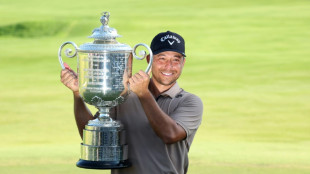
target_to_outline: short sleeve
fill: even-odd
[[[190,138],[189,141],[190,145],[193,138],[193,136],[201,123],[202,119],[203,109],[203,104],[201,100],[198,96],[189,93],[185,93],[179,97],[172,100],[176,100],[171,102],[175,103],[171,105],[170,116],[173,119],[185,130],[187,135],[187,139]]]

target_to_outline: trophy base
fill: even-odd
[[[131,165],[129,161],[130,160],[116,161],[90,161],[81,159],[76,163],[77,167],[89,169],[117,169],[124,168],[132,166]]]

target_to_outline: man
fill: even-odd
[[[176,82],[180,76],[185,63],[185,46],[184,39],[176,33],[169,31],[157,34],[152,41],[151,48],[154,54],[152,68],[152,79],[147,73],[140,71],[134,75],[129,80],[131,92],[125,102],[116,107],[116,119],[122,123],[127,132],[127,141],[129,149],[129,156],[132,166],[128,168],[111,170],[113,174],[155,174],[159,173],[170,174],[182,174],[187,173],[188,165],[188,152],[196,132],[201,122],[202,117],[203,105],[200,98],[181,89]],[[94,118],[85,105],[78,92],[78,81],[77,76],[66,64],[66,69],[61,71],[61,79],[62,83],[72,90],[74,95],[74,111],[77,125],[82,137],[84,127],[88,121]]]

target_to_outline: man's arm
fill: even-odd
[[[81,138],[83,138],[83,130],[88,123],[88,121],[94,119],[93,115],[92,114],[89,110],[85,104],[83,100],[79,94],[80,93],[73,93],[74,99],[74,113],[76,122]]]
[[[186,131],[179,125],[172,118],[162,111],[160,107],[159,107],[150,91],[149,92],[148,85],[150,80],[148,75],[142,71],[139,72],[139,73],[135,75],[130,79],[129,78],[130,86],[131,90],[138,96],[147,117],[150,123],[150,124],[157,135],[162,139],[164,143],[169,144],[171,144],[177,142],[186,138]]]
[[[78,78],[76,73],[66,64],[64,64],[66,68],[61,71],[61,82],[66,86],[73,92],[74,102],[74,113],[76,122],[81,138],[83,138],[83,130],[85,126],[88,122],[89,120],[93,119],[93,117],[91,113],[85,104],[79,93]]]
[[[143,95],[144,96],[139,96],[139,99],[142,105],[148,119],[153,129],[160,138],[167,144],[171,144],[177,142],[186,138],[186,133],[184,129],[179,125],[172,118],[162,111],[160,107],[159,107],[151,93],[152,92],[148,92]]]

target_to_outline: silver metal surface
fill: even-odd
[[[93,126],[87,125],[83,131],[83,144],[89,145],[102,146],[113,146],[122,145],[125,141],[124,137],[125,139],[124,133],[125,135],[125,131],[119,122],[116,125],[112,126],[105,126],[101,125],[99,126],[95,125]]]
[[[79,90],[81,95],[86,103],[99,107],[111,107],[115,106],[124,100],[122,98],[126,97],[127,92],[125,90],[125,85],[122,81],[128,79],[127,74],[128,60],[130,54],[125,52],[122,53],[118,52],[108,52],[106,53],[80,53],[79,66]]]
[[[152,64],[153,60],[153,54],[152,50],[148,47],[149,46],[143,43],[138,43],[140,44],[136,44],[133,49],[132,53],[135,58],[139,60],[143,60],[147,55],[145,51],[143,50],[139,52],[139,55],[143,57],[140,57],[136,55],[136,50],[139,46],[143,46],[148,50],[150,58],[149,63],[145,71],[146,73],[150,73],[149,72],[151,69]]]
[[[67,46],[65,45],[69,44],[73,45],[75,49],[73,53],[74,54],[70,54],[72,53],[72,50],[68,48],[68,49],[65,50],[65,53],[67,57],[72,58],[76,56],[77,55],[77,51],[78,47],[74,42],[66,41],[68,42],[63,43],[60,47],[58,51],[58,56],[60,64],[63,70],[64,69],[65,69],[61,55],[61,52],[64,46]]]
[[[108,25],[110,14],[109,12],[103,12],[101,18],[100,17],[100,21],[102,25],[102,26],[93,30],[93,34],[88,38],[94,38],[96,40],[102,40],[106,41],[113,40],[118,37],[122,37],[119,35],[118,36],[117,30],[108,26]]]
[[[81,145],[81,159],[92,161],[119,161],[128,159],[128,148],[126,144],[125,132],[121,123],[110,118],[110,109],[125,101],[129,91],[128,79],[132,76],[132,56],[140,60],[146,57],[146,51],[140,51],[140,58],[135,54],[137,47],[142,46],[148,50],[150,56],[150,60],[145,72],[149,72],[151,68],[153,57],[151,49],[145,44],[136,44],[133,49],[128,45],[117,42],[116,38],[121,37],[114,28],[108,26],[110,12],[103,12],[100,20],[102,26],[93,30],[93,34],[89,37],[94,39],[93,43],[87,43],[83,44],[79,47],[73,42],[66,42],[61,45],[58,52],[59,61],[63,69],[65,68],[61,56],[61,52],[65,45],[71,44],[75,49],[73,53],[69,48],[65,51],[67,57],[71,58],[76,56],[78,61],[79,93],[85,102],[98,108],[100,114],[98,118],[94,120],[90,120],[83,131],[83,142]]]
[[[81,159],[85,160],[94,161],[119,161],[128,159],[128,149],[127,145],[119,146],[93,146],[89,145],[81,144]]]

